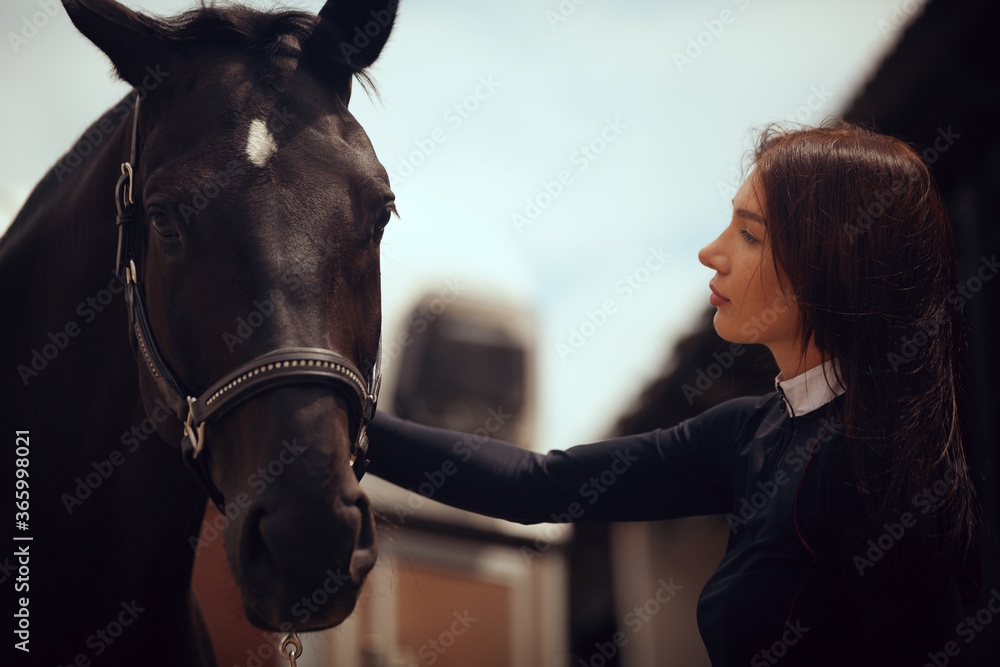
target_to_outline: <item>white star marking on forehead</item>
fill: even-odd
[[[260,120],[253,120],[250,126],[246,149],[247,155],[252,163],[258,167],[263,167],[271,157],[277,150],[277,145],[269,130],[264,122]]]

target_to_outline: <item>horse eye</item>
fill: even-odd
[[[179,236],[177,231],[172,224],[166,211],[160,207],[151,207],[147,212],[147,218],[149,223],[158,234],[167,238],[175,238]]]
[[[376,241],[381,239],[384,230],[387,225],[394,210],[392,207],[386,207],[381,212],[376,222],[373,232],[373,237]]]

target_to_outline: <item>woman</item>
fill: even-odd
[[[732,221],[719,237],[700,251],[699,260],[716,273],[710,284],[716,332],[730,342],[766,344],[779,365],[775,393],[731,400],[670,428],[539,455],[492,439],[471,450],[455,434],[379,414],[371,425],[372,472],[403,487],[417,488],[425,472],[452,460],[456,469],[433,498],[469,510],[524,523],[564,520],[649,520],[725,513],[731,528],[726,554],[702,592],[698,606],[699,627],[713,664],[893,665],[972,664],[960,593],[969,601],[978,587],[978,513],[967,463],[966,364],[954,243],[947,215],[929,171],[916,152],[901,141],[842,123],[832,127],[791,131],[771,127],[763,132],[752,158],[752,172],[735,196]],[[618,481],[610,485],[593,485],[610,468]]]

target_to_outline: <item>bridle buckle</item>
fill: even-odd
[[[121,166],[121,173],[128,176],[127,183],[127,202],[122,203],[134,204],[133,195],[133,181],[134,177],[131,162],[124,162]]]
[[[197,458],[202,448],[204,441],[204,435],[205,421],[194,427],[194,412],[193,405],[197,399],[189,395],[187,399],[189,410],[184,426],[185,437],[189,439],[193,448],[192,459]]]
[[[129,266],[126,267],[126,282],[132,285],[137,285],[137,274],[135,264],[133,259],[129,259]]]

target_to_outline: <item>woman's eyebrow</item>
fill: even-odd
[[[743,208],[737,208],[734,210],[734,214],[740,217],[748,219],[756,222],[763,225],[765,222],[763,218],[758,214]]]

